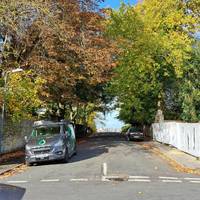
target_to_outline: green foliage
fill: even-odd
[[[180,81],[184,79],[185,73],[188,69],[186,63],[191,61],[191,53],[193,48],[194,40],[192,36],[198,29],[199,19],[192,9],[188,12],[189,7],[187,2],[170,0],[163,1],[157,0],[145,0],[135,6],[128,6],[123,3],[118,11],[112,11],[111,15],[107,22],[108,34],[111,38],[117,42],[121,53],[117,56],[118,62],[118,67],[116,71],[116,75],[109,89],[112,94],[116,95],[121,109],[119,118],[128,123],[132,123],[136,122],[149,124],[154,121],[158,101],[161,101],[161,106],[167,119],[176,119],[180,118],[181,113],[181,102],[179,101]],[[183,112],[187,112],[186,105],[192,104],[186,100],[182,107],[185,107]],[[196,80],[199,81],[199,76]]]
[[[89,116],[88,114],[87,123],[88,127],[90,127],[91,128],[93,133],[96,133],[97,129],[96,128],[95,119],[97,114],[95,113],[97,112],[95,112],[91,113]]]
[[[95,110],[100,108],[103,101],[103,91],[105,86],[112,76],[111,70],[115,66],[112,61],[112,56],[115,49],[112,43],[104,35],[104,24],[105,18],[103,13],[98,9],[98,5],[102,0],[85,0],[81,1],[77,0],[55,0],[44,1],[42,0],[7,0],[5,1],[0,1],[0,22],[1,20],[0,33],[4,40],[1,45],[0,68],[3,78],[4,72],[11,71],[19,67],[27,71],[31,69],[31,73],[23,76],[23,80],[18,77],[20,82],[10,77],[6,93],[6,108],[7,114],[17,119],[32,116],[34,110],[41,106],[48,109],[48,117],[57,119],[67,117],[72,120],[78,120],[86,123],[88,118]],[[0,85],[4,86],[2,81],[0,79]],[[2,105],[4,98],[0,99]],[[92,109],[89,108],[93,103]]]
[[[5,92],[5,106],[7,115],[15,121],[18,121],[24,119],[33,119],[33,115],[38,108],[42,107],[43,103],[39,98],[38,91],[40,90],[41,86],[44,82],[45,81],[40,78],[38,76],[38,78],[34,80],[28,76],[32,73],[30,71],[26,71],[26,72],[17,73],[8,75],[8,79],[9,79],[8,83],[6,87],[7,88]]]
[[[184,77],[181,79],[180,84],[180,96],[179,96],[182,107],[182,111],[181,118],[186,121],[191,122],[198,122],[200,119],[200,42],[198,41],[193,45],[193,50],[191,54],[191,59],[187,61],[184,70]]]
[[[121,133],[124,134],[126,133],[128,129],[132,126],[131,124],[128,124],[124,125],[121,129]]]

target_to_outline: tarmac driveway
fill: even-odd
[[[200,184],[200,177],[196,175],[191,175],[178,172],[174,169],[164,160],[143,146],[136,142],[126,142],[124,138],[117,136],[108,137],[104,136],[91,138],[78,146],[78,154],[71,159],[69,163],[65,164],[59,163],[47,163],[31,167],[23,172],[0,181],[0,182],[24,187],[26,191],[24,199],[32,200],[39,199],[44,200],[48,199],[65,200],[63,199],[76,200],[100,200],[105,199],[112,200],[120,200],[124,199],[129,200],[137,199],[154,200],[158,199],[160,200],[177,199],[185,200],[190,199],[195,200],[199,199],[200,192],[199,188]],[[127,177],[124,181],[120,179],[109,181],[102,179],[102,164],[107,163],[108,173],[108,177]]]

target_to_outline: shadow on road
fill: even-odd
[[[78,144],[77,149],[77,155],[76,155],[69,159],[69,163],[73,163],[89,159],[100,156],[100,155],[108,153],[110,147],[116,147],[122,144],[128,144],[124,137],[118,134],[114,135],[99,135],[91,136],[87,138],[84,138],[84,143]],[[60,164],[63,162],[61,161],[50,161],[52,162],[37,163],[38,166],[52,164]]]
[[[91,137],[87,139],[87,142],[78,146],[77,156],[74,156],[70,161],[70,163],[89,159],[100,156],[100,155],[108,153],[110,147],[115,147],[121,144],[126,142],[124,138],[122,137],[117,136],[115,137],[111,136],[107,137],[105,136],[101,137],[95,136],[96,137]]]
[[[86,142],[78,146],[78,151],[77,156],[74,156],[71,160],[70,158],[70,163],[76,162],[89,159],[100,156],[100,155],[105,154],[109,152],[109,148],[116,147],[122,145],[124,145],[133,146],[135,142],[138,142],[138,143],[141,141],[134,141],[134,142],[130,141],[126,141],[125,137],[123,135],[119,134],[100,134],[98,135],[97,135],[87,138]],[[151,139],[146,137],[145,142],[151,141]]]
[[[132,147],[136,143],[141,143],[150,141],[150,139],[148,138],[144,140],[146,141],[126,141],[125,137],[121,135],[117,134],[119,135],[101,135],[97,136],[97,135],[87,138],[84,139],[84,143],[79,144],[77,148],[77,155],[76,155],[71,158],[70,157],[69,163],[73,163],[82,161],[94,158],[103,155],[101,154],[105,154],[109,153],[109,149],[117,147],[121,145],[124,145]],[[61,161],[53,161],[49,162],[39,163],[36,165],[40,166],[45,165],[60,164],[63,162]]]
[[[89,138],[84,138],[84,143],[79,144],[77,148],[77,155],[72,157],[69,161],[71,163],[77,162],[89,159],[100,156],[100,155],[105,154],[109,152],[109,148],[119,146],[123,144],[125,145],[132,146],[136,143],[141,143],[141,141],[126,141],[125,136],[122,135],[118,133],[102,133],[87,137]],[[20,156],[20,157],[15,158],[5,161],[0,165],[19,164],[24,163],[24,156]],[[59,161],[54,161],[50,162],[38,163],[39,167],[41,165],[56,164],[60,164],[63,162]],[[152,139],[147,137],[144,142],[148,142]]]

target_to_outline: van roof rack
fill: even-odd
[[[39,121],[35,121],[33,124],[34,127],[45,126],[52,126],[59,125],[68,124],[71,122],[66,120],[56,121],[45,120],[41,120]]]

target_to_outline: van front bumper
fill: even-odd
[[[25,159],[27,163],[45,162],[46,161],[62,160],[65,158],[65,152],[60,153],[62,152],[59,153],[61,154],[52,153],[44,154],[30,155],[26,155]]]

